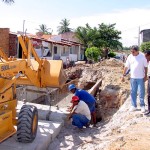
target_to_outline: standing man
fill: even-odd
[[[74,84],[70,84],[68,88],[68,90],[76,96],[78,96],[80,100],[84,101],[88,106],[90,110],[92,119],[94,126],[96,123],[96,116],[95,105],[96,101],[94,97],[86,91],[81,89],[77,89],[75,85]],[[71,110],[72,110],[74,106],[72,106]]]
[[[73,118],[72,119],[72,125],[76,126],[81,129],[82,129],[84,125],[85,126],[87,127],[91,119],[90,111],[87,104],[83,101],[79,100],[79,97],[77,96],[73,96],[71,102],[72,104],[73,102],[74,108],[73,110],[70,114],[69,119]]]
[[[150,115],[150,50],[147,50],[143,53],[145,53],[145,57],[146,57],[148,64],[148,91],[147,89],[148,95],[147,99],[148,101],[148,112],[144,114],[146,115]]]
[[[138,46],[132,46],[131,49],[131,53],[128,57],[126,61],[125,67],[123,73],[122,81],[124,81],[124,76],[126,76],[126,73],[127,69],[130,69],[131,79],[130,77],[131,93],[131,101],[132,107],[131,105],[130,111],[135,111],[137,108],[137,91],[138,89],[140,101],[141,111],[143,114],[145,111],[145,105],[144,101],[145,91],[145,82],[147,78],[147,61],[144,55],[140,52],[139,51]]]

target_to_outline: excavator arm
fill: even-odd
[[[19,36],[18,39],[22,47],[22,59],[20,59],[8,58],[2,50],[1,48],[0,57],[3,58],[5,61],[0,62],[0,77],[7,78],[12,78],[17,74],[21,72],[23,74],[16,80],[16,84],[35,85],[33,86],[42,87],[56,87],[60,88],[61,87],[65,84],[66,80],[66,76],[64,72],[63,71],[62,66],[63,62],[60,60],[52,60],[40,59],[37,54],[33,47],[32,42],[28,37],[25,37]],[[31,56],[32,54],[34,59],[31,59]]]
[[[17,104],[16,97],[16,85],[32,85],[38,87],[44,88],[49,87],[56,87],[60,88],[65,84],[66,80],[66,76],[62,68],[62,60],[48,60],[39,58],[36,52],[33,47],[32,42],[28,37],[19,36],[18,39],[22,48],[22,59],[17,59],[12,57],[8,58],[6,54],[5,54],[0,47],[0,142],[6,139],[12,135],[16,133],[15,125],[17,125],[17,138],[19,142],[31,142],[35,139],[36,135],[38,118],[37,108],[30,105],[26,105],[22,106],[21,110],[18,117],[20,121],[17,121],[16,116],[16,108]],[[31,58],[32,55],[34,59]],[[27,132],[24,130],[27,129]],[[26,128],[23,127],[26,126]]]

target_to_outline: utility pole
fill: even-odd
[[[25,31],[24,32],[25,27],[24,29],[25,25],[25,20],[23,20],[23,36]]]
[[[140,27],[139,25],[138,32],[138,47],[140,47]]]

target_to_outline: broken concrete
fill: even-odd
[[[61,109],[57,107],[44,105],[32,103],[26,102],[28,103],[24,103],[27,105],[33,105],[37,107],[38,111],[38,116],[40,120],[46,120],[56,122],[62,122],[60,123],[64,124],[64,122],[66,119],[68,112],[67,113],[66,109],[61,108],[63,109]],[[21,107],[25,104],[21,101],[18,101],[17,109],[17,113],[19,113],[21,108]]]

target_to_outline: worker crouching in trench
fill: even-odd
[[[73,96],[71,102],[72,103],[74,107],[71,113],[70,114],[69,119],[73,118],[72,119],[72,125],[76,126],[81,129],[84,127],[82,126],[88,127],[89,123],[90,123],[91,117],[90,111],[87,104],[83,101],[78,99],[80,98],[77,96]]]

